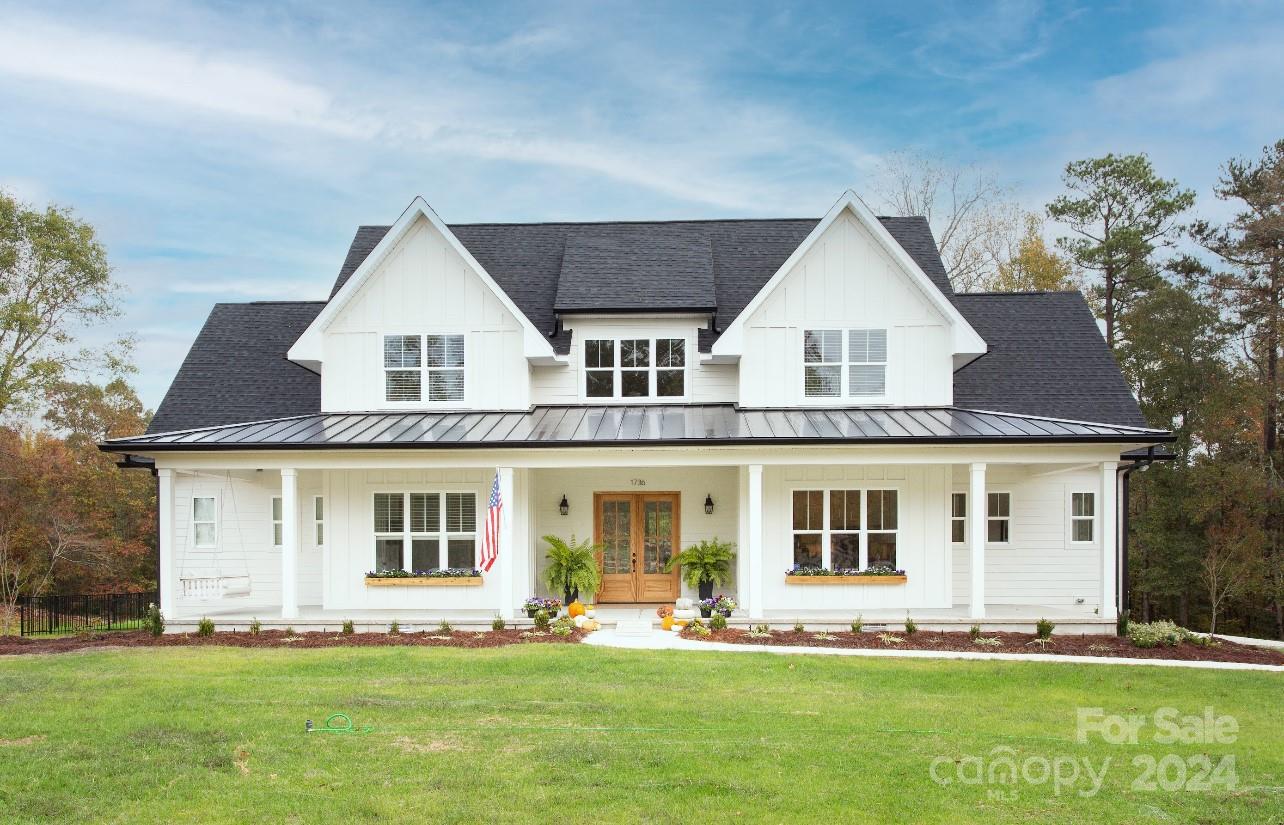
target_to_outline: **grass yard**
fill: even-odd
[[[316,650],[141,648],[0,659],[0,822],[358,822],[384,820],[431,822],[807,822],[1284,822],[1284,679],[1279,674],[1104,666],[889,660],[666,651],[615,651],[578,645],[528,646],[495,649],[359,648]],[[1200,715],[1207,706],[1238,721],[1236,742],[1224,744],[1158,744],[1148,723],[1135,744],[1076,743],[1076,707],[1103,707],[1106,713],[1151,714],[1165,706]],[[981,756],[985,769],[1005,753],[1039,779],[1044,764],[1109,763],[1099,792],[1086,798],[1088,773],[1056,794],[1052,782],[961,783]],[[304,734],[304,722],[342,709],[375,731],[366,735]],[[1197,780],[1206,755],[1212,765],[1233,754],[1238,786],[1186,789],[1178,779]],[[1149,758],[1165,766],[1153,791],[1133,787]]]

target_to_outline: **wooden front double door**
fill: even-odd
[[[679,596],[679,569],[664,573],[664,566],[679,549],[680,494],[675,492],[659,493],[596,493],[594,497],[595,525],[595,540],[603,548],[598,558],[603,580],[596,601],[604,603],[670,602]]]

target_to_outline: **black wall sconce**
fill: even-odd
[[[707,494],[704,503],[705,514],[712,515],[714,511],[714,502],[710,494]]]
[[[562,516],[567,516],[569,512],[569,503],[565,493],[561,499],[558,507],[559,511]]]

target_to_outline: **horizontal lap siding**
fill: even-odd
[[[1072,605],[1081,597],[1085,606],[1096,607],[1099,603],[1101,555],[1100,540],[1102,526],[1099,517],[1094,529],[1094,543],[1086,546],[1068,542],[1069,494],[1073,491],[1097,492],[1097,514],[1101,514],[1100,473],[1092,469],[1045,476],[1033,475],[1048,468],[991,466],[987,473],[987,489],[1012,493],[1011,540],[1008,546],[986,545],[986,602],[993,603]],[[953,545],[953,596],[956,604],[967,604],[970,597],[970,552],[966,545]],[[954,473],[953,491],[966,492],[966,466]]]

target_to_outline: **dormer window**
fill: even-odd
[[[683,398],[686,393],[685,370],[685,338],[622,338],[618,339],[587,339],[584,343],[584,394],[586,398],[606,400],[655,397],[660,398]]]
[[[385,384],[385,401],[397,403],[426,401],[433,402],[458,402],[464,399],[464,374],[465,358],[464,335],[385,335],[383,341]],[[425,385],[428,393],[424,398]]]
[[[886,395],[887,345],[887,329],[819,329],[805,331],[803,352],[804,372],[804,395],[809,398],[880,398]]]

